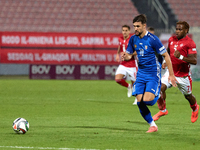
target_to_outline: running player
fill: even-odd
[[[152,34],[146,30],[146,24],[147,20],[145,15],[137,15],[133,20],[133,26],[135,31],[135,35],[134,35],[130,38],[129,43],[127,49],[125,53],[123,53],[122,58],[123,60],[127,60],[131,59],[134,52],[136,51],[137,52],[138,60],[138,70],[136,78],[136,82],[134,83],[133,90],[133,95],[136,95],[137,99],[137,104],[141,114],[144,119],[148,122],[150,126],[148,131],[146,133],[157,132],[158,128],[154,121],[148,108],[147,105],[151,105],[150,106],[154,105],[159,97],[160,90],[161,84],[161,65],[164,56],[164,58],[167,64],[169,71],[169,78],[168,78],[171,82],[173,86],[176,86],[176,80],[174,75],[170,58],[165,48],[162,44],[158,37],[153,34]]]
[[[196,45],[194,41],[190,38],[189,38],[187,34],[189,31],[189,24],[185,21],[178,21],[176,25],[176,35],[171,37],[169,40],[168,45],[168,52],[170,56],[172,63],[175,76],[178,82],[177,84],[179,89],[187,100],[189,101],[190,106],[192,110],[191,121],[193,124],[198,118],[199,106],[197,103],[196,99],[192,93],[192,81],[190,69],[190,64],[196,65],[197,63],[197,56]],[[168,114],[168,110],[166,109],[166,105],[165,101],[166,97],[166,93],[165,92],[167,89],[172,87],[171,83],[170,82],[169,84],[167,79],[169,75],[169,74],[168,70],[166,72],[162,78],[161,83],[162,81],[161,92],[161,96],[157,102],[158,106],[160,110],[157,114],[153,116],[154,121],[158,120],[160,117]],[[163,67],[165,67],[165,64],[163,64]]]
[[[119,55],[123,52],[125,52],[130,38],[130,26],[126,25],[123,25],[122,28],[122,37],[119,37],[119,44],[117,53],[116,57],[116,61],[120,63],[120,64],[116,72],[115,77],[115,81],[119,84],[125,87],[127,87],[128,91],[127,96],[130,97],[132,96],[132,90],[133,84],[135,81],[136,80],[137,64],[136,56],[133,56],[130,60],[126,61],[121,61],[121,56]],[[131,84],[127,83],[125,79],[128,78],[131,80]],[[134,100],[136,101],[132,104],[137,104],[137,99]]]

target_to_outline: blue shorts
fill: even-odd
[[[132,95],[135,96],[140,94],[144,94],[145,92],[149,92],[154,94],[156,98],[158,96],[159,96],[160,91],[161,87],[161,82],[160,80],[158,81],[152,79],[152,80],[145,81],[137,80],[136,78],[136,81],[133,86],[133,91]]]

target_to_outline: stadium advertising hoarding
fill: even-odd
[[[1,39],[0,62],[3,63],[30,64],[29,71],[29,77],[32,79],[96,79],[114,79],[115,72],[118,64],[115,60],[118,44],[118,38],[122,34],[113,34],[91,33],[54,33],[20,32],[1,32]]]
[[[52,49],[19,49],[1,49],[1,63],[16,63],[33,64],[117,64],[115,60],[116,54],[116,50],[84,50],[80,49],[72,50]]]
[[[0,62],[3,63],[40,64],[117,64],[115,60],[117,45],[118,47],[118,38],[122,34],[114,34],[92,33],[48,33],[26,32],[1,32],[1,48],[0,55],[1,57]]]
[[[30,65],[29,71],[30,79],[65,79],[72,80],[76,79],[89,80],[98,80],[100,79],[113,80],[115,75],[116,70],[118,66],[119,65]]]
[[[39,32],[41,33],[35,32],[1,32],[1,46],[4,47],[46,47],[51,48],[56,47],[73,48],[71,47],[80,48],[108,48],[115,48],[118,44],[118,37],[122,35],[121,34],[107,33],[49,33]]]

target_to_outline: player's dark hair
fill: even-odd
[[[175,24],[178,25],[179,24],[183,25],[186,30],[188,30],[189,33],[189,28],[190,28],[189,24],[185,21],[179,21]]]
[[[126,25],[123,25],[122,28],[125,27],[129,29],[127,30],[130,30],[130,26]]]
[[[141,22],[142,24],[146,24],[147,20],[146,15],[142,14],[137,16],[133,19],[133,23],[137,22]]]
[[[148,27],[148,30],[153,31],[154,31],[154,28],[152,27]]]

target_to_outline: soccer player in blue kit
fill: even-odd
[[[172,84],[175,88],[177,86],[176,81],[173,70],[170,58],[165,48],[162,44],[158,37],[152,34],[146,30],[146,24],[147,20],[145,15],[142,14],[137,16],[133,19],[133,25],[135,32],[135,34],[130,38],[126,52],[124,52],[122,56],[122,60],[129,60],[135,52],[136,51],[138,58],[138,70],[136,78],[136,82],[134,83],[133,90],[133,95],[137,97],[137,104],[141,114],[144,119],[148,122],[150,126],[148,131],[146,133],[157,132],[158,128],[152,118],[151,113],[147,106],[148,105],[152,106],[156,103],[159,97],[160,90],[161,86],[161,68],[162,62],[164,57],[165,60],[169,70],[169,74],[170,74],[168,79]]]

